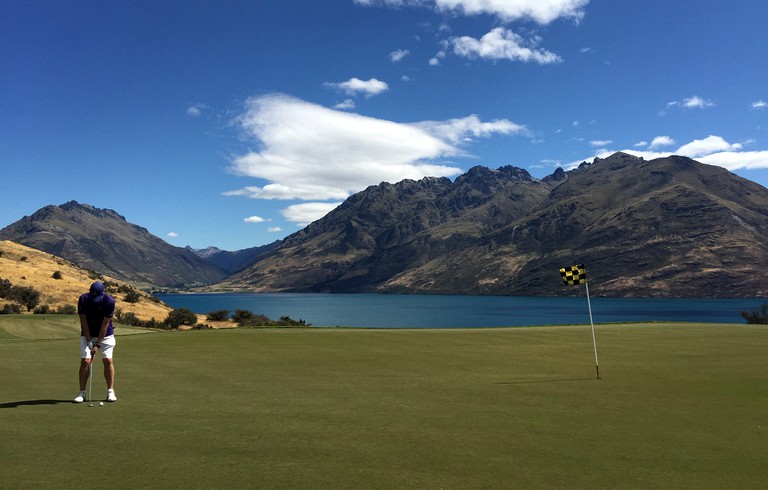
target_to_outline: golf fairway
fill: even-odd
[[[98,407],[106,392],[100,361],[94,367],[94,406],[70,403],[77,391],[77,327],[69,339],[56,338],[56,328],[41,316],[31,322],[3,318],[0,329],[0,488],[73,488],[111,486],[119,488],[661,488],[763,488],[768,478],[768,326],[709,324],[633,324],[596,326],[601,379],[596,379],[589,326],[461,330],[255,329],[154,333],[118,337],[115,353],[117,402]],[[14,336],[14,328],[40,329],[42,340],[28,331]]]

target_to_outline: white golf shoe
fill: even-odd
[[[114,389],[109,389],[107,392],[107,401],[109,402],[113,402],[117,401],[117,398],[115,394]]]
[[[81,403],[85,401],[86,393],[85,391],[80,391],[74,399],[73,402],[76,403]]]

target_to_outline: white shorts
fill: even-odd
[[[98,351],[101,355],[103,359],[111,359],[113,354],[113,350],[116,343],[114,335],[112,335],[104,338],[101,344],[101,347]],[[86,338],[83,336],[80,337],[80,350],[82,359],[91,359],[91,349],[88,347]]]

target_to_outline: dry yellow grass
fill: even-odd
[[[15,286],[32,287],[40,292],[40,305],[47,305],[54,310],[67,305],[77,306],[78,297],[87,290],[95,279],[128,286],[131,285],[111,277],[101,275],[82,269],[62,258],[9,241],[0,241],[0,278],[9,280]],[[117,303],[117,308],[124,313],[132,313],[145,322],[153,318],[162,322],[173,309],[163,303],[155,301],[147,294],[137,290],[141,296],[137,303],[129,303],[123,300],[124,294],[109,291]],[[56,272],[60,273],[60,280],[53,277]],[[0,299],[0,308],[5,301]]]

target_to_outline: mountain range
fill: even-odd
[[[299,291],[527,295],[583,295],[579,288],[562,286],[558,268],[585,263],[593,294],[622,297],[751,297],[768,295],[768,280],[764,272],[768,264],[768,189],[720,168],[677,156],[646,161],[622,152],[566,172],[561,169],[543,179],[534,179],[523,169],[507,166],[492,170],[478,165],[456,179],[432,178],[373,186],[351,197],[328,215],[287,238],[268,255],[225,281],[228,286],[260,291]]]
[[[768,189],[722,169],[679,156],[649,160],[619,153],[567,172],[559,169],[544,179],[534,179],[526,170],[508,165],[495,169],[477,166],[453,180],[435,177],[374,185],[354,195],[324,217],[279,242],[235,252],[184,249],[170,245],[112,211],[73,202],[47,207],[1,230],[0,237],[63,257],[81,266],[139,283],[166,286],[208,285],[208,290],[525,295],[582,295],[581,288],[562,285],[558,271],[561,267],[585,263],[592,295],[622,297],[758,297],[768,295],[768,200]]]

